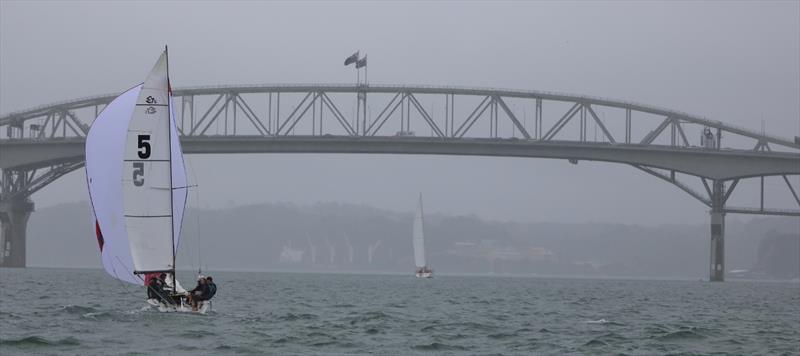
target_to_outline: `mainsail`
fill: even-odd
[[[420,193],[418,205],[413,225],[413,246],[415,263],[416,267],[421,268],[426,266],[424,243],[424,228],[423,213],[422,196]]]
[[[96,119],[87,137],[86,150],[86,170],[103,264],[107,272],[116,278],[141,285],[143,280],[134,274],[161,271],[174,271],[174,258],[179,242],[181,223],[186,201],[186,174],[171,102],[171,93],[168,76],[167,54],[165,50],[143,84],[127,91],[110,103]]]

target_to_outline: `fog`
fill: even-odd
[[[511,2],[299,2],[45,2],[1,1],[0,6],[0,113],[6,113],[56,101],[120,91],[141,81],[165,44],[169,45],[171,78],[173,86],[273,83],[353,83],[354,71],[341,65],[344,58],[357,50],[368,54],[370,83],[454,85],[559,91],[639,102],[700,115],[759,131],[764,122],[767,132],[790,138],[800,133],[800,2],[681,2],[677,3]],[[399,212],[412,211],[418,192],[425,194],[427,212],[452,215],[475,215],[488,220],[527,222],[594,222],[654,225],[677,223],[708,223],[707,208],[675,187],[625,165],[538,159],[420,156],[273,154],[242,156],[189,156],[190,175],[201,187],[189,207],[214,208],[269,202],[308,204],[330,201],[367,205]],[[82,171],[74,172],[32,196],[38,207],[87,200]],[[729,215],[729,219],[751,219],[746,216]]]

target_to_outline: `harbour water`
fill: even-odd
[[[144,289],[119,283],[100,270],[31,268],[27,269],[0,269],[0,355],[30,354],[279,354],[479,354],[483,355],[572,354],[615,354],[638,355],[665,354],[800,354],[800,284],[794,283],[619,280],[454,276],[438,275],[432,280],[419,280],[410,275],[374,275],[212,272],[219,289],[210,315],[159,313],[144,306]],[[187,271],[178,277],[188,286],[192,275]]]

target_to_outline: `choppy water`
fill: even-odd
[[[98,270],[2,269],[0,273],[0,354],[251,354],[683,354],[800,354],[800,284],[732,282],[717,284],[683,281],[599,280],[439,276],[431,280],[418,280],[410,276],[258,273],[214,273],[219,289],[214,305],[215,312],[209,315],[165,314],[143,309],[143,290],[121,285]]]

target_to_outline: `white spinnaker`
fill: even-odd
[[[94,220],[98,242],[101,246],[101,260],[106,272],[116,278],[126,282],[142,285],[144,281],[133,274],[133,262],[124,219],[122,189],[120,185],[125,145],[121,138],[125,136],[141,87],[140,85],[123,93],[107,105],[94,121],[87,135],[85,149],[86,160],[85,167],[87,182]]]
[[[168,271],[174,268],[174,252],[179,241],[180,225],[186,198],[186,182],[179,142],[172,118],[171,111],[166,51],[155,65],[144,83],[137,99],[125,138],[124,164],[122,170],[122,186],[124,205],[125,222],[134,267],[136,272]],[[173,187],[181,187],[174,191]]]
[[[413,225],[413,246],[415,263],[416,267],[422,267],[426,266],[425,252],[424,247],[424,226],[423,215],[422,196],[420,195],[417,209]]]

